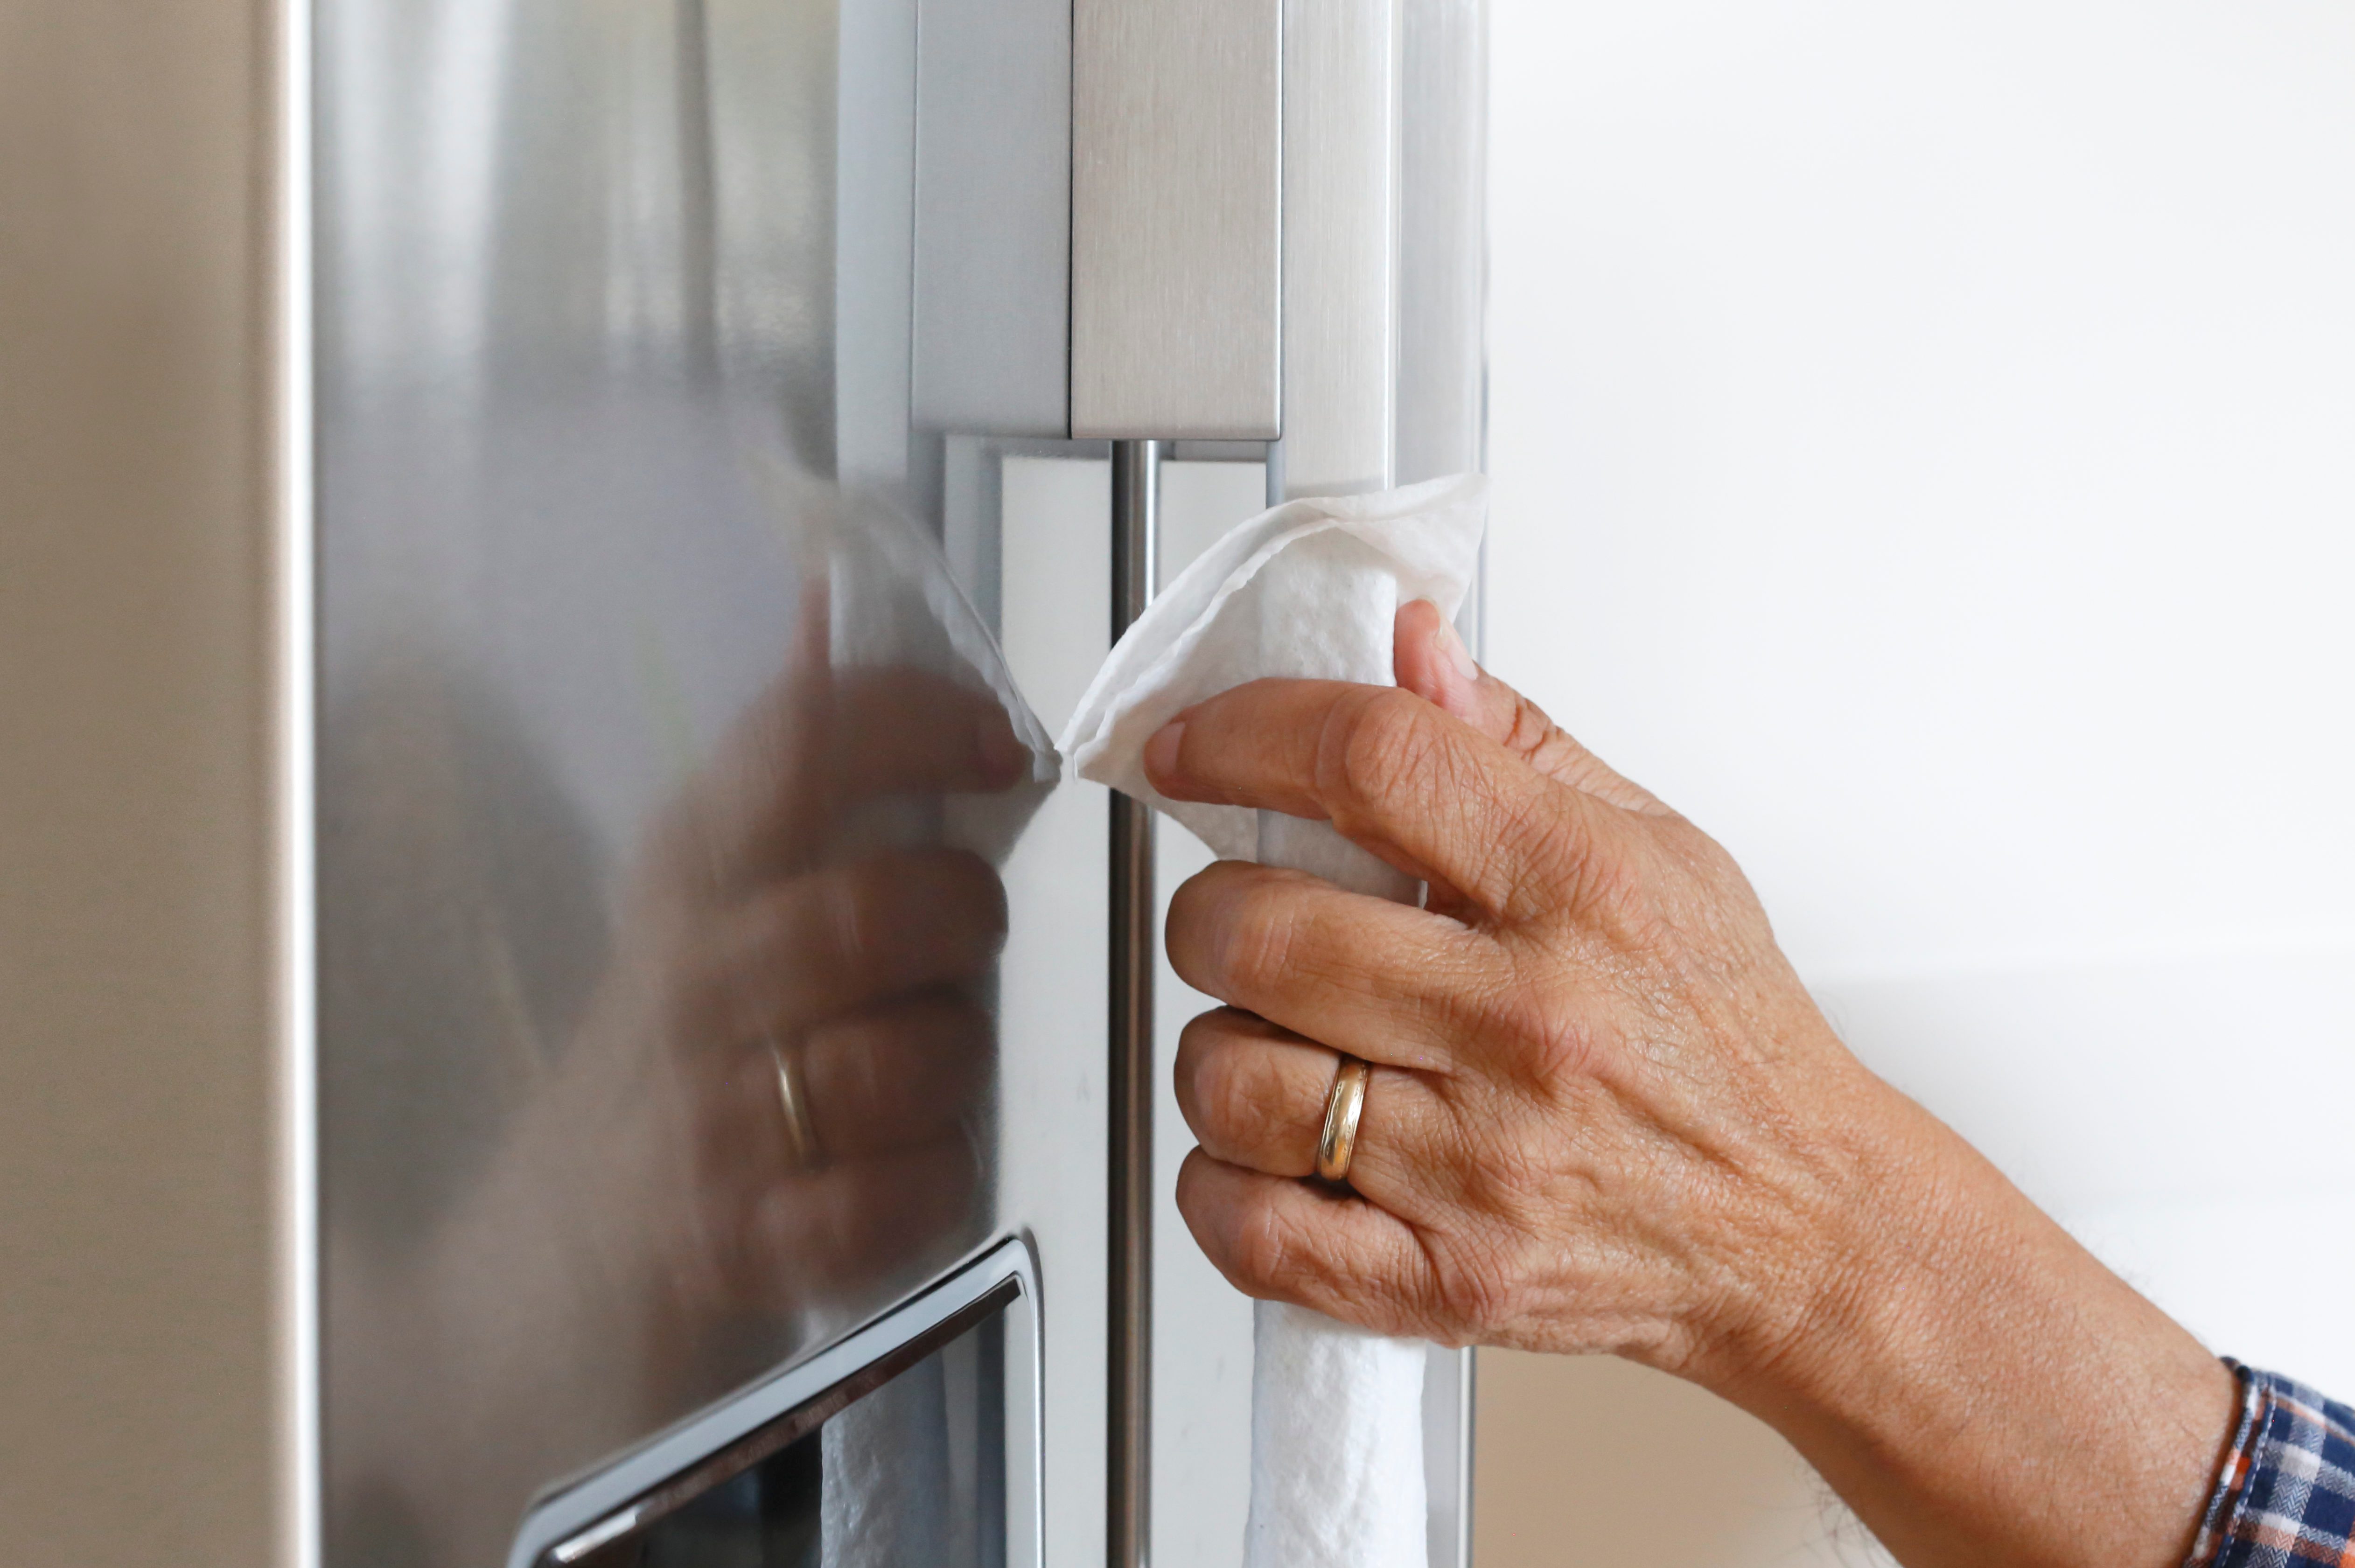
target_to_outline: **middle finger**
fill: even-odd
[[[1483,976],[1504,958],[1495,940],[1444,915],[1339,889],[1305,872],[1221,860],[1188,880],[1171,899],[1167,947],[1178,976],[1195,989],[1373,1062],[1445,1073],[1456,1066],[1458,1040],[1476,1034],[1476,1002]]]

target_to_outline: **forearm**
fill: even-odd
[[[2237,1396],[2232,1373],[2187,1332],[2103,1266],[1961,1139],[1896,1092],[1877,1085],[1881,1104],[1862,1138],[1847,1200],[1822,1220],[1822,1269],[1799,1322],[1785,1324],[1778,1342],[1744,1347],[1715,1370],[1718,1390],[1780,1429],[1908,1568],[2103,1563],[2107,1568],[2179,1568],[2233,1424]]]

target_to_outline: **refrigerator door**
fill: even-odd
[[[971,1498],[989,1410],[1035,1411],[1035,1439],[1003,1438],[1006,1508],[1034,1501],[1044,1556],[1094,1561],[1114,1519],[1141,1546],[1150,1427],[1139,1333],[1110,1378],[1111,1127],[1151,1130],[1160,1073],[1110,1104],[1107,972],[1149,973],[1146,942],[1114,954],[1106,796],[1060,778],[1045,744],[1106,651],[1114,601],[1114,451],[1138,519],[1152,514],[1150,445],[1257,464],[1304,413],[1375,410],[1394,478],[1476,461],[1476,241],[1477,147],[1453,120],[1424,147],[1417,37],[1444,37],[1433,101],[1476,113],[1478,0],[1385,0],[1394,104],[1349,100],[1391,147],[1395,191],[1356,178],[1358,212],[1391,211],[1380,260],[1327,246],[1392,293],[1370,357],[1401,384],[1293,393],[1285,376],[1287,42],[1342,16],[1326,0],[1084,0],[1092,58],[1128,65],[1080,82],[1071,0],[159,0],[138,10],[37,4],[1,23],[8,210],[28,215],[0,310],[23,370],[1,400],[16,511],[0,643],[32,677],[0,697],[27,743],[1,784],[12,902],[6,1147],[23,1168],[0,1213],[32,1249],[6,1416],[19,1536],[60,1562],[182,1555],[420,1568],[505,1562],[518,1532],[749,1419],[811,1419],[845,1345],[891,1357],[923,1335],[921,1304],[1018,1253],[1027,1328],[930,1348],[901,1373],[939,1390],[890,1419]],[[806,1502],[805,1431],[746,1469],[775,1479],[677,1511],[664,1554],[737,1505]],[[1140,133],[1123,87],[1181,108],[1216,82],[1220,107],[1167,144]],[[1124,188],[1074,139],[1075,94],[1123,136]],[[1146,1326],[1148,1213],[1121,1231],[1131,1327]],[[1109,1508],[1107,1424],[1117,1407],[1128,1484]],[[1150,1029],[1128,1029],[1124,1072],[1149,1061]],[[1183,1488],[1161,1517],[1210,1516]]]
[[[1014,1235],[1047,1285],[1071,1280],[1016,1403],[1057,1390],[1039,1415],[1058,1526],[1101,1537],[1103,1188],[1103,795],[1060,773],[993,641],[1007,538],[1039,560],[1019,587],[1084,634],[1048,648],[1042,679],[1090,670],[1104,650],[1106,574],[1060,571],[1059,539],[1105,529],[1007,485],[1002,454],[950,471],[980,436],[1058,443],[1066,431],[1069,11],[1031,0],[927,0],[921,30],[915,0],[318,0],[316,72],[319,1125],[325,1533],[329,1564],[500,1563],[532,1502],[708,1419]],[[893,1449],[953,1456],[980,1407],[942,1397],[895,1407]],[[945,546],[947,513],[995,528]]]

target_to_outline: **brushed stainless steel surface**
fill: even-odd
[[[834,192],[834,378],[837,475],[846,484],[898,487],[910,477],[914,343],[914,290],[919,48],[918,0],[830,0],[837,17]],[[739,8],[748,27],[821,6],[826,0],[672,0],[688,12],[707,5]],[[762,85],[748,73],[741,156],[754,169],[775,144],[749,114]],[[712,45],[722,55],[734,51],[717,36]]]
[[[1285,0],[1284,60],[1283,481],[1286,496],[1344,495],[1382,488],[1391,484],[1396,374],[1401,5],[1404,0]]]
[[[1012,691],[942,551],[930,496],[911,480],[919,32],[910,0],[683,0],[617,9],[549,0],[324,0],[320,9],[321,1044],[329,1563],[474,1565],[499,1559],[530,1498],[822,1348],[975,1251],[1017,1230],[1035,1235],[1045,1289],[1070,1281],[1050,1356],[1050,1482],[1102,1489],[1102,1048],[1103,824],[1092,792],[1051,788],[1041,731]],[[771,1051],[796,1053],[820,1161],[794,1169]],[[1105,587],[1099,574],[1074,604],[1100,656]]]
[[[1281,424],[1281,143],[1284,133],[1281,0],[1076,0],[1073,6],[1071,432],[1079,437],[1273,439]]]
[[[299,196],[284,159],[300,49],[290,10],[268,0],[157,0],[136,6],[19,5],[0,8],[0,1508],[9,1563],[251,1568],[298,1563],[303,1542],[300,1142],[293,1099],[300,1065],[301,577],[300,435],[289,422],[301,350],[284,224]]]
[[[1154,1070],[1155,823],[1151,808],[1122,794],[1111,797],[1109,1157],[1110,1210],[1107,1562],[1114,1568],[1142,1568],[1151,1557],[1154,1139],[1158,1078]],[[1113,631],[1114,642],[1146,608],[1156,590],[1160,448],[1156,441],[1115,442],[1112,455]]]
[[[1401,222],[1395,480],[1402,485],[1486,467],[1486,328],[1487,0],[1398,0],[1404,15],[1400,156]]]
[[[920,98],[915,236],[917,282],[913,370],[915,421],[922,427],[975,434],[1063,437],[1070,429],[1071,9],[1070,0],[922,0],[919,44]]]

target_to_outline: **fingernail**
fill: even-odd
[[[980,719],[975,738],[975,758],[984,779],[994,784],[1009,783],[1019,776],[1028,759],[1028,753],[1002,712],[993,709]]]
[[[1181,743],[1186,723],[1181,719],[1164,726],[1148,740],[1143,752],[1144,767],[1149,777],[1164,778],[1174,776],[1178,768]]]
[[[1441,646],[1456,673],[1466,681],[1476,681],[1479,675],[1479,667],[1453,623],[1443,619],[1441,625]]]

